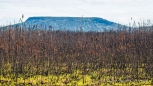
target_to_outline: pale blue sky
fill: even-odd
[[[5,25],[16,22],[16,24],[24,13],[24,19],[25,21],[28,17],[37,16],[59,16],[82,17],[82,15],[85,17],[99,17],[115,22],[123,24],[129,24],[127,23],[131,22],[131,16],[136,22],[149,19],[152,21],[153,19],[153,0],[0,0],[0,25]]]

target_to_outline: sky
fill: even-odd
[[[111,21],[122,24],[126,25],[133,22],[133,21],[137,22],[146,21],[149,19],[151,22],[153,19],[153,9],[152,11],[153,5],[153,0],[0,0],[0,26],[5,25],[11,24],[18,23],[23,14],[24,14],[24,18],[23,21],[27,21],[25,20],[29,17],[38,16],[47,16],[66,17],[99,17]]]

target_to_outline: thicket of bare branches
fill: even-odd
[[[149,78],[153,77],[153,27],[140,27],[136,29],[130,30],[133,28],[127,28],[122,30],[103,32],[84,32],[80,31],[76,32],[66,31],[52,31],[50,26],[47,30],[35,30],[32,28],[25,29],[17,26],[14,28],[11,26],[7,27],[2,27],[0,31],[0,62],[1,74],[14,73],[15,75],[22,74],[34,75],[39,74],[43,75],[54,74],[71,73],[75,70],[82,70],[84,74],[92,71],[97,70],[101,71],[101,75],[105,74],[110,75],[120,76],[124,75],[131,79],[140,79]],[[10,69],[4,64],[10,64],[9,67]]]

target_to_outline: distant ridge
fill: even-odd
[[[25,22],[26,25],[30,25],[31,26],[35,25],[39,25],[41,28],[47,26],[52,26],[53,30],[67,30],[74,31],[82,29],[84,31],[104,31],[113,29],[117,29],[118,24],[107,20],[105,19],[100,18],[96,17],[29,17]]]

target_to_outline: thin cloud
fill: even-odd
[[[14,21],[18,21],[22,14],[25,14],[25,21],[28,17],[35,16],[83,16],[81,15],[89,17],[90,16],[99,17],[107,19],[111,21],[118,22],[123,24],[127,24],[130,20],[131,16],[132,17],[138,20],[138,19],[143,18],[152,19],[153,17],[151,14],[153,14],[153,12],[151,9],[153,8],[152,3],[153,5],[153,1],[151,0],[6,0],[0,0],[0,21],[0,25],[7,21],[13,22]]]

